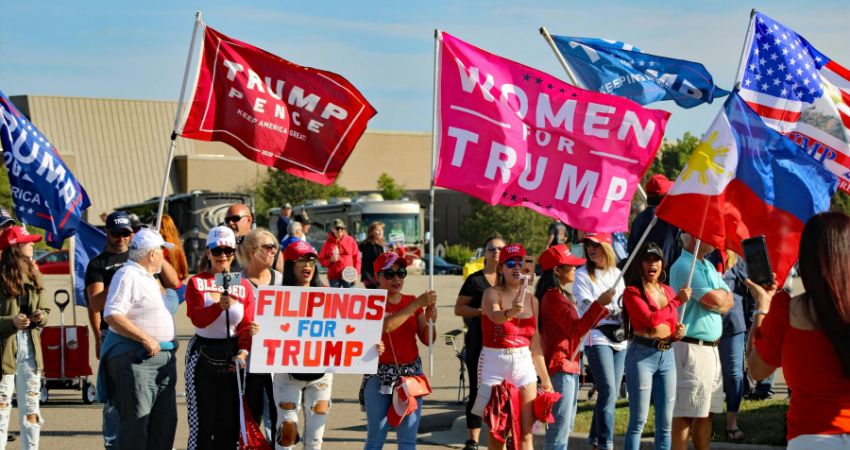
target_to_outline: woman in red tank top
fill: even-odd
[[[803,228],[799,248],[799,267],[805,293],[792,298],[784,291],[776,292],[776,283],[763,287],[746,280],[756,302],[756,309],[747,351],[747,363],[752,377],[757,380],[769,377],[778,367],[782,367],[786,382],[792,394],[786,417],[788,449],[850,449],[850,277],[850,216],[836,211],[813,216]]]
[[[509,244],[500,251],[498,274],[498,283],[485,291],[482,301],[483,314],[482,321],[483,348],[479,362],[479,389],[473,412],[482,415],[493,394],[505,380],[519,390],[519,426],[514,426],[511,432],[515,441],[519,442],[522,449],[533,449],[531,430],[534,423],[533,402],[537,395],[537,377],[540,377],[542,390],[553,392],[542,351],[537,327],[538,301],[529,290],[530,278],[525,283],[523,277],[532,275],[535,267],[523,267],[523,258],[527,253],[521,244]],[[491,430],[487,447],[491,449],[501,449],[507,431]],[[488,414],[501,414],[492,403],[488,409]],[[515,415],[511,418],[513,423],[518,422]]]

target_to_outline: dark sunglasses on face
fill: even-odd
[[[335,227],[334,229],[337,231],[343,231],[347,228],[343,227]]]
[[[383,278],[390,280],[398,276],[399,279],[404,279],[407,275],[407,271],[404,267],[394,271],[391,269],[385,270],[380,272]]]
[[[231,215],[233,216],[229,216],[225,217],[225,223],[231,223],[229,222],[238,223],[242,218],[247,217],[244,215]]]
[[[598,248],[602,246],[602,244],[594,241],[589,241],[590,240],[586,241],[586,243],[587,246],[593,248]]]
[[[507,268],[512,269],[523,266],[522,265],[522,260],[518,259],[510,259],[504,262],[504,264]]]
[[[309,256],[308,257],[304,257],[298,258],[295,262],[300,265],[314,266],[317,264],[317,260],[315,257]]]
[[[230,257],[234,255],[235,251],[235,249],[227,247],[217,247],[210,250],[212,256],[217,257],[221,256],[223,254],[228,257]]]
[[[500,251],[505,247],[487,247],[487,249],[485,249],[489,252],[493,252]]]
[[[271,252],[276,251],[277,247],[275,244],[264,244],[260,246],[260,247],[268,252]]]
[[[119,238],[125,238],[130,236],[133,232],[129,230],[120,230],[122,231],[109,232],[109,233],[112,237]]]

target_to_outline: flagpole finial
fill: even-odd
[[[753,8],[751,11],[751,18],[757,14],[758,13],[757,9]]]
[[[539,31],[540,34],[545,36],[546,34],[547,36],[548,32],[545,27],[546,26],[541,26],[538,31]]]

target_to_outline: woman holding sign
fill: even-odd
[[[366,450],[382,449],[391,425],[396,428],[399,450],[415,449],[423,398],[416,395],[417,407],[415,411],[399,415],[393,404],[393,390],[400,377],[423,376],[416,338],[426,345],[429,341],[428,322],[437,319],[436,294],[429,290],[417,297],[401,294],[406,276],[406,260],[394,252],[380,254],[373,264],[379,287],[388,293],[381,341],[387,349],[379,358],[377,375],[365,375],[363,390],[367,420]],[[436,330],[433,326],[431,340],[436,339]]]
[[[235,366],[244,366],[251,346],[254,310],[252,286],[238,274],[229,272],[236,250],[235,236],[230,228],[220,226],[212,229],[208,235],[205,256],[208,261],[204,270],[189,280],[186,292],[187,314],[195,327],[195,335],[189,342],[186,358],[186,397],[190,431],[188,445],[189,450],[222,449],[232,450],[238,443],[239,409],[237,381],[234,372]]]
[[[331,392],[333,380],[333,373],[276,373],[273,377],[274,396],[277,407],[277,448],[291,448],[303,439],[305,449],[321,449],[326,421],[331,402]],[[323,287],[316,270],[318,254],[313,247],[305,241],[292,242],[284,251],[284,260],[283,285],[302,287]],[[298,432],[299,410],[303,409],[304,416],[304,432],[302,437]]]
[[[532,428],[535,421],[533,402],[537,395],[537,380],[539,376],[543,390],[549,392],[553,390],[541,347],[541,341],[537,326],[538,302],[529,290],[530,277],[534,269],[533,264],[524,264],[523,259],[526,255],[526,250],[520,243],[506,245],[500,252],[498,271],[499,277],[497,285],[486,290],[482,302],[483,309],[482,324],[483,348],[479,361],[479,390],[472,412],[486,418],[485,409],[489,408],[490,415],[503,413],[490,402],[493,393],[500,392],[505,388],[503,382],[509,383],[519,390],[519,420],[514,416],[509,425],[514,440],[519,442],[522,449],[533,449]],[[487,448],[498,449],[503,448],[506,430],[500,430],[498,435],[491,428]]]

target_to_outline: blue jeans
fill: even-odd
[[[350,288],[354,286],[354,283],[347,282],[341,279],[333,279],[335,280],[328,279],[330,287],[335,288]]]
[[[577,400],[579,388],[579,383],[578,374],[562,372],[558,372],[550,377],[554,391],[562,394],[562,397],[555,405],[552,412],[555,422],[549,425],[546,431],[544,442],[544,450],[566,450],[568,446],[570,433],[573,429],[577,406]]]
[[[177,374],[175,352],[171,351],[160,351],[154,357],[140,356],[137,350],[113,356],[101,362],[106,365],[109,396],[119,412],[121,433],[118,442],[121,450],[137,449],[167,449],[173,446],[177,424],[176,387]]]
[[[626,352],[625,365],[626,386],[629,396],[629,421],[625,437],[625,450],[640,450],[640,439],[649,414],[650,398],[655,407],[655,450],[669,449],[671,445],[671,433],[673,412],[676,392],[676,375],[675,356],[673,350],[661,351],[643,344],[631,342]]]
[[[721,365],[727,412],[738,412],[744,391],[743,359],[746,333],[742,332],[734,334],[722,336],[718,348]]]
[[[613,449],[614,419],[615,408],[623,375],[626,351],[616,351],[606,345],[596,345],[585,348],[597,393],[597,399],[592,420],[589,436],[590,445],[596,445],[599,450]]]
[[[378,377],[370,377],[364,388],[364,396],[367,421],[367,435],[364,450],[379,450],[383,448],[390,426],[387,420],[387,413],[392,401],[392,395],[379,393],[380,381]],[[398,450],[415,450],[417,434],[421,416],[423,397],[417,397],[418,408],[415,412],[405,417],[401,423],[396,429],[398,446]]]

